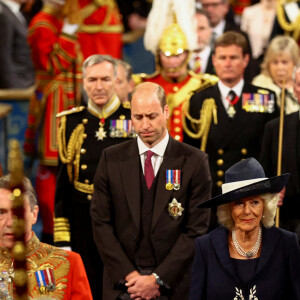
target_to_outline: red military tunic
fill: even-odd
[[[28,298],[33,299],[42,296],[36,276],[36,272],[42,270],[51,269],[53,273],[55,288],[52,292],[45,289],[43,296],[47,296],[54,299],[69,300],[91,300],[93,299],[83,263],[79,254],[71,251],[66,251],[47,244],[41,243],[35,234],[27,244],[27,253],[26,257],[27,263],[28,289]],[[10,251],[5,248],[0,248],[0,266],[1,272],[9,272],[9,270],[13,264],[13,259]],[[8,288],[8,291],[11,297],[13,294],[13,285],[10,281]]]
[[[83,24],[80,26],[77,34],[78,38],[84,58],[94,54],[108,54],[116,58],[121,58],[122,54],[122,40],[123,26],[121,16],[115,0],[103,1],[79,0],[80,10],[80,14],[83,18]]]
[[[190,70],[187,75],[181,80],[177,82],[173,82],[163,77],[161,73],[157,72],[151,75],[141,74],[134,75],[134,79],[137,84],[143,82],[152,82],[156,83],[160,85],[164,88],[166,95],[167,99],[167,103],[169,107],[170,116],[168,124],[168,130],[170,135],[174,138],[179,141],[183,141],[183,127],[182,120],[184,116],[183,108],[183,104],[190,99],[194,91],[207,87],[216,80],[216,77],[208,74],[196,74]]]
[[[32,51],[32,57],[35,67],[37,84],[36,97],[31,99],[29,112],[28,127],[26,134],[25,151],[31,153],[35,151],[34,141],[38,141],[37,150],[41,165],[53,166],[57,166],[57,143],[56,139],[58,124],[56,118],[56,114],[64,110],[69,109],[80,104],[80,99],[81,81],[82,77],[81,72],[82,56],[80,55],[79,46],[75,38],[61,32],[63,22],[51,10],[46,7],[34,17],[29,27],[28,41]]]

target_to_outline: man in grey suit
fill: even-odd
[[[188,299],[189,274],[194,252],[194,238],[207,233],[210,211],[196,207],[210,197],[211,181],[207,155],[198,149],[177,141],[170,137],[167,130],[167,121],[169,114],[165,93],[162,87],[154,83],[147,82],[139,85],[133,91],[131,103],[131,118],[138,138],[104,150],[94,180],[94,194],[91,205],[91,212],[95,241],[104,264],[104,300],[123,299],[154,299]]]
[[[0,0],[0,67],[0,89],[23,89],[33,86],[35,77],[33,64],[31,58],[30,49],[27,42],[27,26],[26,21],[20,11],[20,5],[28,0]]]

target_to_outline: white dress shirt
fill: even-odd
[[[151,158],[151,162],[153,167],[154,173],[155,177],[156,176],[163,160],[163,157],[169,140],[169,136],[168,131],[166,135],[166,136],[156,145],[152,148],[148,148],[139,137],[137,137],[137,141],[139,152],[142,167],[143,173],[144,175],[144,166],[147,155],[147,151],[149,150],[153,152],[154,154]]]

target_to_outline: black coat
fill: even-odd
[[[263,228],[261,253],[259,258],[253,275],[248,284],[242,284],[235,271],[234,265],[229,255],[228,234],[228,230],[223,227],[219,227],[207,235],[201,237],[196,240],[196,246],[194,262],[192,270],[192,276],[190,294],[189,300],[239,300],[243,299],[262,300],[288,300],[286,299],[300,300],[300,251],[296,235],[287,231],[273,227],[269,229]],[[242,293],[244,298],[238,297],[237,292]],[[251,290],[254,297],[250,299],[249,294]]]
[[[170,299],[183,300],[188,298],[189,274],[194,252],[193,248],[195,238],[207,232],[209,217],[209,209],[200,209],[196,206],[210,197],[211,181],[209,171],[207,156],[201,151],[177,141],[170,137],[158,175],[151,225],[151,234],[149,238],[152,244],[156,262],[154,270],[171,289],[172,295]],[[104,150],[96,174],[94,183],[95,191],[91,206],[91,212],[95,241],[110,279],[105,285],[105,300],[115,300],[122,291],[114,288],[116,284],[128,274],[137,268],[135,261],[135,255],[141,233],[141,186],[140,175],[141,163],[136,140],[132,140]],[[181,186],[179,190],[166,190],[166,171],[170,170],[181,169]],[[184,208],[182,215],[176,221],[168,212],[169,203],[175,198]]]

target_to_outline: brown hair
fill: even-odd
[[[226,32],[218,38],[217,38],[215,42],[213,51],[215,52],[215,49],[218,47],[227,47],[233,45],[235,45],[242,48],[243,55],[249,54],[249,50],[248,43],[246,39],[243,34],[233,31],[228,31]]]

